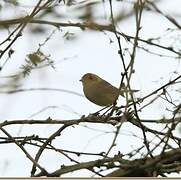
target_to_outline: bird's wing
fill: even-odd
[[[101,89],[104,89],[104,91],[106,94],[110,94],[113,95],[113,93],[116,97],[117,96],[118,90],[119,89],[113,86],[109,83],[106,81],[104,80],[100,82],[99,85]]]

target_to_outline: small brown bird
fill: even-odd
[[[80,81],[82,82],[83,86],[83,91],[87,99],[96,104],[97,105],[101,106],[105,106],[112,105],[115,101],[118,95],[118,94],[124,97],[125,88],[119,92],[119,89],[113,86],[109,83],[98,76],[94,74],[90,73],[87,73],[82,77]]]

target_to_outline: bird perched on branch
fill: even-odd
[[[81,79],[80,81],[82,82],[84,95],[85,95],[87,99],[97,105],[102,106],[108,106],[113,104],[118,96],[120,95],[124,97],[124,93],[126,90],[125,86],[123,84],[123,86],[120,90],[112,85],[103,79],[96,75],[92,73],[86,73]],[[136,92],[139,90],[132,90],[132,92]]]

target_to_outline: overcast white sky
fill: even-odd
[[[97,74],[114,85],[119,86],[122,67],[121,61],[117,52],[118,48],[116,40],[113,35],[109,33],[105,34],[101,32],[83,31],[77,28],[62,28],[63,31],[56,31],[49,42],[41,49],[47,54],[51,54],[51,59],[55,60],[55,70],[49,67],[39,70],[34,70],[22,83],[22,88],[31,88],[42,87],[57,88],[74,91],[83,94],[81,84],[79,80],[84,73],[91,72]],[[22,119],[30,118],[30,116],[48,106],[56,106],[56,108],[50,108],[34,116],[33,119],[45,119],[49,117],[57,119],[72,119],[79,118],[83,115],[87,115],[100,109],[100,107],[93,104],[83,97],[68,93],[48,91],[46,92],[36,91],[34,92],[26,92],[9,95],[0,94],[1,103],[0,106],[0,112],[1,120]],[[142,97],[167,82],[171,78],[175,77],[174,71],[181,72],[181,68],[180,61],[169,57],[161,57],[147,53],[138,48],[136,56],[135,69],[136,71],[133,78],[132,85],[133,89],[140,89],[136,96]],[[53,144],[60,148],[89,152],[100,152],[108,150],[113,138],[115,128],[109,125],[87,124],[80,124],[82,125],[67,128],[60,138],[56,138]],[[22,152],[13,144],[7,145],[1,145],[0,156],[0,176],[4,177],[9,176],[30,176],[31,164]],[[18,66],[21,66],[27,54],[37,50],[38,44],[44,41],[47,36],[41,35],[28,36],[29,32],[27,30],[24,36],[17,41],[14,47],[16,52],[0,74],[0,81],[4,82],[3,76],[10,75],[16,72]],[[162,42],[168,44],[171,42],[170,35],[166,33],[166,28],[176,28],[165,19],[150,12],[144,12],[142,20],[142,27],[140,37],[144,38],[164,36],[167,41]],[[129,152],[142,143],[141,134],[138,129],[125,122],[122,128],[117,145],[113,150],[112,154],[121,151],[121,153]],[[23,126],[11,126],[5,127],[13,136],[36,134],[40,136],[48,136],[60,126],[46,125],[25,125]],[[141,118],[150,119],[157,119],[170,115],[165,109],[168,104],[160,100],[139,114]],[[71,163],[57,153],[53,152],[46,152],[39,162],[51,172],[64,163]],[[158,5],[164,12],[168,12],[172,15],[179,15],[179,22],[181,23],[180,9],[181,3],[179,0],[165,0]],[[119,23],[119,30],[127,34],[134,35],[135,29],[135,18],[130,18],[126,21]],[[74,41],[66,41],[62,36],[68,31],[79,36]],[[76,172],[68,175],[75,176],[89,176],[90,172],[86,171]],[[5,13],[11,15],[26,14],[22,7],[22,11],[13,10]],[[175,55],[152,47],[153,51],[159,53],[165,53],[170,56]],[[62,10],[70,15],[73,7],[67,7]],[[1,41],[8,33],[4,31],[1,35],[0,39]],[[127,7],[120,2],[117,2],[123,9]],[[0,11],[0,20],[6,16]],[[124,104],[124,99],[120,98],[119,105]],[[37,152],[30,147],[27,148],[35,154]],[[91,160],[88,157],[80,159],[83,161]],[[122,38],[123,47],[128,46]],[[175,93],[175,99],[179,99],[180,95]],[[176,39],[175,41],[180,46],[181,41]],[[47,31],[47,35],[52,33],[52,29]],[[109,37],[115,42],[110,44]],[[106,9],[105,13],[110,9],[105,5]],[[135,133],[138,137],[130,136]],[[180,37],[181,33],[178,31],[178,37]],[[128,55],[125,59],[129,60]],[[24,5],[28,2],[24,1]],[[49,20],[55,20],[50,18]]]

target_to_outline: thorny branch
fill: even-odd
[[[109,177],[116,176],[165,176],[165,173],[181,172],[181,138],[177,135],[174,132],[181,122],[181,105],[173,102],[171,96],[167,97],[167,89],[180,81],[181,77],[179,73],[177,76],[165,84],[159,87],[155,90],[139,99],[135,99],[131,91],[126,93],[126,105],[116,108],[116,103],[113,105],[111,113],[107,115],[97,116],[93,115],[83,116],[78,119],[65,120],[48,118],[44,120],[40,119],[22,119],[6,120],[2,119],[0,125],[0,129],[5,135],[5,137],[0,137],[0,144],[13,143],[17,145],[32,163],[31,176],[40,177],[40,176],[57,177],[77,170],[86,169],[96,175]],[[177,50],[173,47],[154,42],[154,38],[145,39],[139,36],[142,28],[141,21],[143,17],[143,11],[152,10],[165,18],[180,30],[181,26],[175,18],[165,13],[156,5],[156,1],[141,0],[137,0],[134,6],[134,10],[127,14],[127,17],[134,15],[136,24],[135,35],[129,35],[123,32],[119,31],[117,26],[121,19],[125,17],[121,16],[118,17],[114,16],[113,1],[109,0],[110,10],[110,16],[111,22],[103,24],[96,22],[91,16],[88,21],[81,21],[77,23],[72,22],[52,21],[46,20],[37,15],[45,9],[51,7],[50,5],[55,2],[59,3],[62,1],[39,0],[36,5],[28,16],[5,20],[0,20],[0,28],[15,27],[5,40],[1,41],[0,46],[6,46],[0,53],[0,59],[9,51],[9,57],[11,49],[19,37],[23,35],[24,31],[28,24],[45,25],[53,26],[57,28],[72,27],[79,28],[83,31],[89,29],[97,31],[108,31],[115,35],[119,49],[120,58],[124,71],[121,75],[121,80],[119,89],[121,89],[123,82],[126,82],[127,89],[131,90],[131,80],[134,74],[134,68],[137,48],[141,48],[149,53],[151,51],[139,45],[142,43],[173,53],[176,59],[180,59],[181,55],[181,51]],[[84,152],[57,148],[52,142],[57,138],[63,138],[61,136],[68,127],[76,127],[85,124],[91,124],[91,123],[104,125],[110,124],[114,129],[114,136],[107,151],[103,152]],[[144,136],[139,139],[144,141],[141,147],[125,154],[118,153],[111,156],[112,149],[114,148],[121,132],[122,123],[129,123],[140,130]],[[48,124],[59,125],[57,130],[47,137],[40,137],[36,135],[14,137],[4,128],[8,126],[23,125],[33,125],[40,126]],[[139,116],[139,112],[149,106],[160,97],[173,106],[172,113],[172,118],[150,119],[143,119]],[[40,159],[43,153],[48,150],[57,152],[69,160],[74,165],[65,165],[61,164],[61,167],[52,172],[48,172],[40,163]],[[1,90],[0,93],[7,94],[11,94],[30,91],[53,91],[70,93],[75,95],[82,96],[81,94],[69,90],[54,88],[28,88],[30,89],[18,88],[20,89]],[[132,45],[129,62],[126,60],[123,52],[122,37],[128,43]],[[82,162],[72,156],[83,156],[96,157],[97,160]],[[25,149],[26,144],[38,149],[35,158]],[[150,123],[156,125],[156,128],[149,128]],[[149,100],[152,96],[152,100],[145,104],[143,104],[145,100]],[[107,174],[106,170],[112,170],[112,173]],[[157,126],[162,126],[161,130],[157,130]],[[136,159],[134,158],[140,154],[140,158]],[[3,66],[7,63],[8,57]],[[149,135],[153,138],[150,141]],[[131,101],[127,98],[131,96]],[[153,141],[156,139],[156,143]],[[37,173],[37,167],[39,170]],[[147,152],[144,151],[146,148]]]

